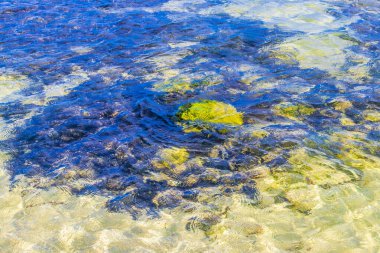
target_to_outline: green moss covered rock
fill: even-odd
[[[234,126],[238,126],[243,124],[243,114],[239,112],[231,105],[222,102],[211,100],[203,100],[203,101],[192,103],[190,103],[180,107],[177,114],[178,118],[182,121],[204,123],[221,124]]]
[[[253,137],[258,139],[262,139],[268,136],[269,134],[270,133],[262,129],[258,129],[251,132],[252,136]]]
[[[285,103],[275,106],[274,110],[276,114],[291,119],[296,120],[301,118],[312,114],[316,111],[313,107],[306,105],[298,104]]]
[[[180,92],[187,91],[192,89],[191,80],[189,80],[186,78],[171,78],[169,79],[158,83],[154,85],[154,89],[159,91],[170,92]]]
[[[169,148],[161,149],[156,155],[152,162],[153,166],[157,169],[166,169],[173,170],[177,167],[179,171],[181,167],[189,158],[189,154],[188,151],[184,148],[177,148],[173,147],[175,148]]]
[[[344,112],[348,109],[354,106],[352,104],[350,101],[344,100],[336,100],[338,101],[334,101],[333,104],[334,109],[338,111]]]
[[[366,121],[375,122],[380,122],[380,113],[379,111],[371,110],[367,110],[362,114],[364,114],[364,118]]]

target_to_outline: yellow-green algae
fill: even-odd
[[[243,114],[237,111],[236,108],[231,105],[221,102],[213,100],[205,100],[198,102],[190,103],[180,107],[177,115],[179,119],[183,121],[198,122],[208,123],[229,125],[234,126],[239,126],[243,124]]]
[[[307,105],[299,104],[286,103],[282,103],[275,106],[274,109],[276,114],[291,119],[296,120],[309,115],[313,114],[316,110],[312,107]]]
[[[341,122],[342,126],[354,126],[355,124],[355,122],[351,119],[345,116],[344,116],[340,119],[340,124]]]
[[[180,166],[182,165],[189,159],[189,155],[188,151],[184,148],[178,148],[174,147],[172,148],[167,148],[159,150],[152,162],[153,166],[158,169],[170,169],[172,172],[175,168],[177,172],[184,170],[184,166]]]
[[[352,107],[353,106],[351,102],[347,100],[338,100],[333,102],[333,106],[335,110],[343,112]]]
[[[375,110],[367,110],[363,112],[364,116],[364,119],[368,121],[375,122],[380,122],[380,112]]]
[[[268,136],[269,134],[270,133],[265,130],[261,129],[256,129],[258,130],[253,130],[251,134],[252,134],[252,137],[260,139],[262,139]]]
[[[167,92],[182,92],[187,91],[192,89],[191,79],[184,77],[180,77],[178,78],[171,78],[155,84],[154,87],[155,90]]]

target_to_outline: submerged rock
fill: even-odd
[[[358,175],[351,175],[347,173],[342,171],[344,169],[344,165],[340,164],[336,161],[329,159],[321,154],[309,151],[305,149],[299,149],[292,152],[289,162],[292,165],[293,171],[302,175],[307,183],[312,184],[323,186],[328,186],[335,185],[351,181]]]
[[[268,136],[269,136],[270,133],[262,129],[257,129],[259,130],[253,130],[252,133],[252,137],[259,139],[262,139]]]
[[[180,107],[177,114],[178,118],[182,121],[191,123],[210,124],[219,124],[233,126],[239,126],[243,124],[243,114],[239,112],[231,105],[221,102],[213,100],[203,100],[203,101],[192,103],[187,104]]]
[[[345,165],[360,170],[380,169],[380,160],[379,156],[380,148],[378,142],[374,141],[369,141],[366,136],[366,135],[360,132],[353,132],[347,131],[345,132],[339,132],[334,134],[331,139],[333,141],[332,145],[338,145],[339,153],[335,156],[340,159]]]
[[[346,100],[337,100],[333,102],[333,106],[335,110],[339,111],[344,112],[348,109],[354,106],[352,104],[350,101]]]
[[[192,217],[186,225],[186,229],[190,231],[190,230],[195,231],[195,229],[199,229],[206,232],[209,232],[212,228],[214,226],[221,222],[222,219],[221,219],[220,215],[210,212],[209,213],[205,213],[205,214],[199,217]]]
[[[245,220],[233,220],[233,222],[230,222],[226,224],[231,232],[233,228],[240,233],[241,233],[245,236],[249,236],[258,235],[264,233],[264,228],[260,225],[255,222],[249,220],[243,219]]]
[[[172,208],[178,206],[182,199],[181,194],[181,192],[173,190],[166,190],[168,191],[161,192],[156,195],[153,199],[152,201],[155,205],[156,207],[161,208]]]
[[[318,33],[332,29],[337,29],[352,22],[355,19],[342,17],[338,18],[328,12],[333,10],[334,6],[322,2],[310,0],[302,1],[291,1],[259,0],[255,1],[245,0],[240,0],[238,1],[228,1],[227,3],[202,10],[200,14],[227,14],[235,18],[249,20],[260,20],[265,27],[271,28],[278,27],[282,30],[289,31],[297,31],[305,33]]]
[[[175,148],[166,148],[159,151],[156,155],[156,156],[152,162],[153,166],[158,169],[171,169],[171,170],[183,164],[189,159],[189,155],[188,151],[184,148],[179,148],[173,147]]]
[[[293,205],[293,207],[300,211],[305,212],[309,211],[315,208],[321,201],[319,194],[319,188],[316,186],[315,186],[308,185],[297,188],[291,189],[290,190],[286,192],[285,196],[288,201]]]
[[[316,208],[320,202],[320,192],[321,190],[349,183],[361,179],[362,175],[360,171],[348,166],[345,162],[333,158],[332,153],[326,154],[318,151],[306,148],[299,148],[290,152],[287,166],[278,167],[272,171],[272,174],[262,178],[257,179],[258,190],[265,196],[269,196],[273,201],[287,202],[290,207],[302,212],[308,212]],[[327,153],[330,151],[326,150]]]
[[[305,116],[308,116],[312,114],[316,111],[313,107],[307,105],[299,104],[284,103],[277,105],[274,109],[276,114],[291,119],[296,120],[301,118]]]
[[[380,122],[380,112],[375,110],[367,110],[365,111],[364,112],[364,119],[371,122]]]
[[[184,75],[186,74],[179,74],[172,77],[167,77],[162,81],[155,84],[153,88],[158,91],[183,93],[184,92],[193,90],[197,88],[204,88],[220,84],[223,82],[223,76],[217,74],[209,71],[201,74],[197,73],[191,74]],[[175,71],[172,75],[177,73]]]
[[[341,125],[342,123],[342,126],[354,126],[355,124],[355,122],[349,118],[344,116],[344,118],[343,116],[340,120]]]

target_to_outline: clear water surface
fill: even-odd
[[[380,3],[375,0],[174,0],[25,1],[0,1],[0,246],[2,252],[380,252],[380,88]]]

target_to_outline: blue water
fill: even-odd
[[[49,185],[65,185],[71,170],[86,172],[74,177],[89,180],[81,189],[69,188],[73,194],[97,194],[109,197],[108,208],[112,211],[128,211],[138,217],[139,210],[147,208],[152,215],[159,215],[159,208],[151,202],[158,193],[171,189],[181,192],[181,201],[197,201],[187,197],[203,189],[216,188],[222,196],[241,192],[255,204],[261,196],[250,168],[264,164],[270,171],[286,167],[290,151],[307,146],[308,140],[314,141],[321,152],[334,159],[339,150],[322,147],[327,135],[344,130],[361,132],[372,142],[378,143],[380,136],[378,121],[364,121],[364,111],[378,112],[380,105],[379,78],[380,30],[379,5],[376,1],[360,3],[356,1],[325,1],[331,6],[325,10],[335,20],[356,18],[347,24],[310,32],[316,34],[339,33],[353,43],[340,51],[363,55],[365,59],[366,75],[347,80],[344,73],[353,63],[348,58],[341,67],[340,78],[323,68],[297,63],[281,62],[266,49],[301,36],[309,36],[307,29],[284,25],[287,21],[274,18],[269,22],[257,16],[235,15],[228,11],[217,11],[223,6],[229,5],[230,1],[187,2],[178,9],[163,8],[165,1],[1,1],[0,6],[0,70],[11,70],[28,77],[31,84],[17,93],[22,99],[9,99],[0,104],[0,115],[8,125],[34,112],[33,116],[14,129],[12,137],[1,142],[1,149],[13,155],[8,169],[15,181],[19,175],[35,178],[50,178]],[[231,105],[244,114],[244,126],[231,128],[227,133],[208,128],[200,132],[185,133],[176,116],[179,106],[204,99],[217,100]],[[203,166],[190,166],[180,176],[167,173],[167,179],[156,180],[151,160],[160,149],[173,147],[186,148],[192,158],[202,158]],[[155,85],[164,79],[162,69],[178,69],[184,77],[211,72],[222,79],[220,84],[174,92],[156,89]],[[66,77],[72,75],[74,68],[88,74],[88,78],[65,94],[56,97],[43,104],[24,102],[26,98],[37,99],[44,96],[48,87],[58,84]],[[310,106],[317,111],[298,120],[288,119],[274,113],[274,107],[285,102]],[[253,139],[248,137],[242,130],[261,125],[270,134],[265,139]],[[258,77],[248,85],[241,80],[247,71],[238,68],[242,65],[250,65]],[[336,99],[350,101],[353,105],[343,113],[332,106]],[[170,179],[182,182],[191,174],[199,176],[195,185],[171,184]],[[179,56],[171,63],[156,64],[160,56]],[[209,156],[212,148],[228,145],[214,157]],[[355,123],[343,126],[340,120],[343,114]],[[182,42],[192,42],[184,47],[171,46]],[[90,49],[79,53],[74,48]],[[354,173],[360,177],[361,172],[354,168]],[[274,153],[274,157],[268,160],[266,155]],[[379,156],[379,149],[371,153]],[[127,73],[128,78],[123,78],[121,73]],[[215,167],[212,173],[207,170]]]

